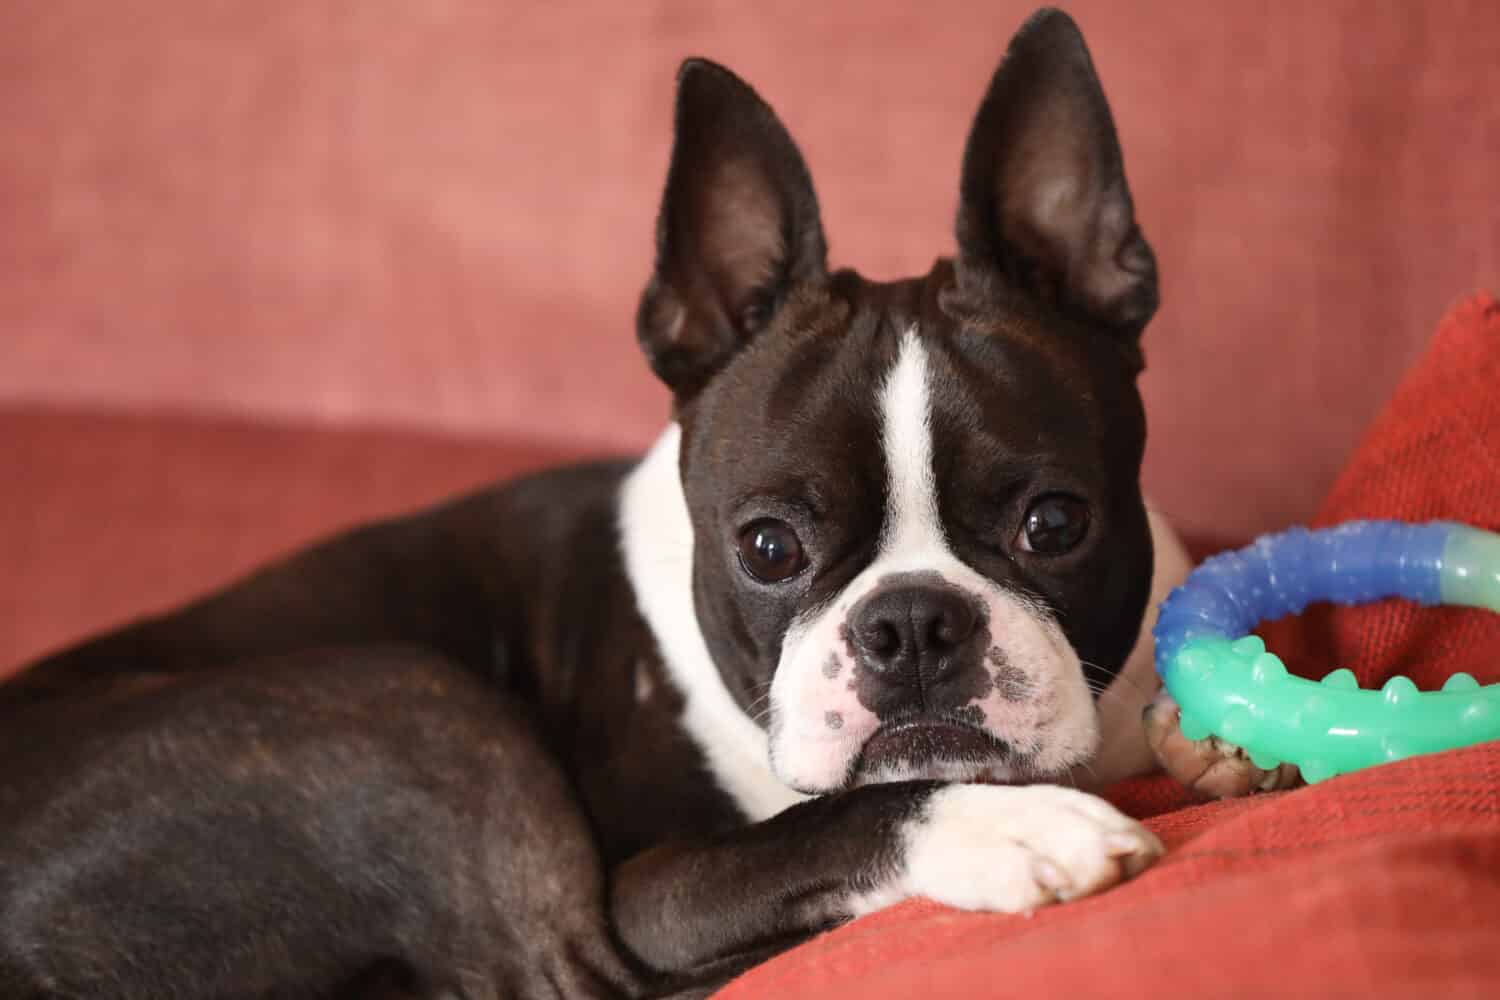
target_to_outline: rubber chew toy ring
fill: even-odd
[[[1500,739],[1500,683],[1481,687],[1470,674],[1454,674],[1438,692],[1420,692],[1410,678],[1395,676],[1379,690],[1360,690],[1351,671],[1338,668],[1317,683],[1288,674],[1283,662],[1248,632],[1260,622],[1298,613],[1315,600],[1357,605],[1387,597],[1402,597],[1427,605],[1462,605],[1500,611],[1500,535],[1453,523],[1410,524],[1392,521],[1359,521],[1320,531],[1297,529],[1263,537],[1245,549],[1218,555],[1204,562],[1164,602],[1154,631],[1157,671],[1181,710],[1181,733],[1193,741],[1213,734],[1246,750],[1257,767],[1268,770],[1284,762],[1296,763],[1307,782],[1406,757]]]

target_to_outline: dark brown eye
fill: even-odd
[[[793,577],[805,567],[806,561],[800,540],[791,526],[780,520],[767,518],[754,521],[741,531],[738,547],[741,566],[749,575],[764,583],[777,583]]]
[[[1073,549],[1083,538],[1089,526],[1088,508],[1083,500],[1064,494],[1047,494],[1033,502],[1026,512],[1017,540],[1020,550],[1043,555],[1061,555]]]

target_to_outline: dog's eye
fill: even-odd
[[[1046,495],[1033,502],[1026,512],[1016,543],[1023,551],[1044,555],[1061,555],[1071,550],[1082,540],[1089,526],[1088,508],[1084,501],[1066,494],[1056,493]]]
[[[773,583],[784,581],[798,574],[807,564],[800,540],[791,526],[780,520],[765,518],[754,521],[744,528],[740,535],[738,548],[741,567],[752,577],[762,582]]]

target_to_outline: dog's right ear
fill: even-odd
[[[826,247],[812,183],[801,154],[771,108],[735,74],[709,61],[685,61],[678,75],[674,145],[657,226],[655,272],[644,293],[637,315],[637,336],[653,369],[680,401],[691,397],[735,352],[771,321],[793,284],[826,278]]]

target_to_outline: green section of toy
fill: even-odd
[[[1173,668],[1172,694],[1182,708],[1181,727],[1184,737],[1197,740],[1212,734],[1245,749],[1257,767],[1269,770],[1285,762],[1295,763],[1309,783],[1368,766],[1500,738],[1500,685],[1480,686],[1470,674],[1453,674],[1440,691],[1423,693],[1407,677],[1394,677],[1378,690],[1359,689],[1351,671],[1338,668],[1318,682],[1293,676],[1257,636],[1237,639],[1203,638],[1192,640],[1178,652]]]

